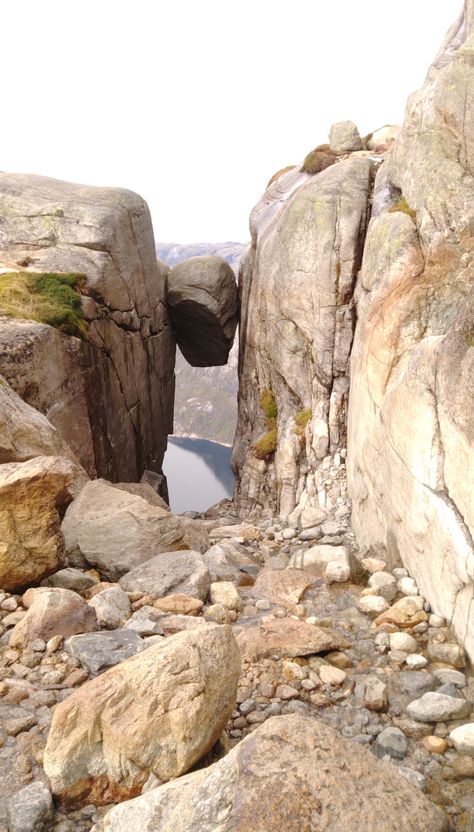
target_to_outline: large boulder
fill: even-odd
[[[206,367],[226,364],[233,341],[238,321],[238,294],[236,281],[232,268],[223,258],[211,255],[193,257],[174,267],[168,277],[167,302],[178,345],[185,358],[192,366]]]
[[[334,123],[331,127],[329,135],[329,146],[332,151],[345,153],[349,152],[362,150],[362,141],[357,127],[354,122],[346,119],[345,121]]]
[[[238,635],[237,639],[242,656],[253,661],[262,658],[273,656],[292,658],[320,653],[326,653],[347,648],[349,644],[345,638],[338,632],[329,628],[318,627],[305,621],[292,618],[271,619],[254,626],[242,628]]]
[[[138,794],[151,773],[164,782],[188,771],[212,746],[220,736],[233,710],[240,671],[240,654],[230,626],[207,625],[199,630],[177,634],[125,661],[84,685],[64,701],[56,706],[44,756],[44,767],[53,791],[64,803],[71,804],[84,802],[97,804],[123,800]]]
[[[142,796],[113,808],[104,819],[104,832],[128,832],[132,829],[148,832],[273,832],[280,830],[287,832],[353,832],[360,829],[366,832],[445,832],[449,825],[443,811],[434,805],[390,765],[379,761],[365,749],[344,739],[332,728],[309,717],[294,714],[269,719],[235,747],[222,759],[211,766],[148,792]]]
[[[70,562],[80,564],[85,562],[96,567],[111,580],[116,580],[125,573],[160,553],[172,550],[195,549],[205,551],[209,544],[208,535],[200,524],[187,518],[181,518],[139,496],[113,486],[101,479],[88,483],[67,510],[62,526],[65,542],[66,553]]]
[[[10,463],[0,466],[0,588],[13,590],[38,581],[56,570],[64,563],[64,540],[60,529],[61,517],[72,498],[71,488],[76,472],[76,465],[66,458],[53,456],[39,456],[24,462]]]
[[[209,592],[211,582],[210,575],[202,556],[198,552],[185,550],[183,551],[174,551],[160,554],[150,559],[145,563],[131,570],[120,579],[120,587],[127,592],[141,592],[158,599],[170,594],[179,593],[205,601]]]
[[[94,609],[84,602],[77,593],[67,589],[55,588],[41,588],[33,597],[33,601],[21,621],[15,625],[10,638],[10,646],[25,648],[29,642],[38,639],[45,641],[56,635],[66,636],[93,631],[97,625],[97,618]]]
[[[376,176],[373,211],[357,291],[357,327],[352,355],[348,437],[348,484],[353,503],[353,524],[360,550],[381,555],[390,567],[401,560],[436,613],[449,621],[467,652],[474,658],[474,502],[471,495],[474,476],[474,411],[472,404],[474,364],[474,143],[474,109],[472,105],[472,58],[474,47],[474,11],[472,0],[468,0],[460,18],[450,31],[422,89],[409,98],[405,120],[390,156]]]
[[[0,319],[0,372],[23,399],[46,415],[69,445],[89,474],[130,481],[139,480],[144,468],[159,472],[173,416],[175,342],[165,303],[167,267],[157,261],[148,205],[138,195],[123,189],[90,187],[28,174],[0,173],[0,253],[15,270],[83,275],[83,301],[87,330],[82,340],[65,334],[47,324],[17,319]]]

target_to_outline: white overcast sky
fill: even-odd
[[[237,0],[41,0],[0,0],[2,31],[0,169],[13,172],[30,172],[89,184],[126,187],[141,193],[151,208],[156,240],[186,242],[248,239],[248,215],[272,174],[283,166],[299,163],[314,146],[326,140],[330,123],[349,118],[357,123],[362,135],[386,123],[400,123],[408,95],[420,86],[448,28],[461,11],[461,0]]]

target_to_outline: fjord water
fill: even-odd
[[[171,509],[175,514],[187,511],[205,511],[212,505],[221,500],[232,496],[234,485],[234,477],[230,464],[231,448],[208,440],[173,436],[168,438],[168,445],[163,464],[163,469],[167,478]]]

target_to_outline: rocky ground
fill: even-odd
[[[209,536],[210,546],[204,553],[172,552],[163,591],[163,553],[125,574],[117,584],[103,579],[104,575],[90,569],[66,568],[47,578],[40,590],[29,589],[22,595],[0,592],[0,717],[0,762],[2,770],[0,829],[15,832],[113,830],[123,828],[102,820],[117,800],[100,805],[96,791],[68,806],[58,786],[53,801],[49,789],[56,776],[49,765],[50,783],[43,770],[44,752],[55,708],[61,712],[62,727],[51,730],[52,755],[62,760],[61,780],[79,746],[62,747],[77,702],[86,733],[106,712],[93,701],[102,697],[101,680],[111,679],[105,702],[116,689],[130,708],[140,702],[139,686],[124,696],[118,663],[135,654],[142,660],[176,633],[184,632],[182,645],[194,633],[234,631],[243,658],[236,698],[225,713],[223,685],[236,671],[235,661],[226,656],[210,669],[207,690],[219,679],[219,708],[227,724],[219,741],[197,766],[198,770],[221,758],[273,716],[294,714],[317,719],[384,761],[448,813],[452,831],[474,830],[474,678],[467,669],[465,656],[444,621],[432,612],[404,568],[388,571],[383,561],[371,558],[357,561],[348,505],[340,496],[332,512],[322,509],[307,528],[283,527],[269,518],[250,524],[238,517],[227,502],[194,519]],[[148,795],[162,781],[151,773],[142,790]],[[122,730],[123,713],[113,712],[117,732]],[[202,723],[211,719],[208,711],[192,729],[202,733]]]

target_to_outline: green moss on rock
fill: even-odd
[[[314,175],[335,163],[339,154],[331,150],[330,149],[328,144],[322,144],[317,147],[308,154],[305,159],[301,168],[301,172],[305,172]]]
[[[81,274],[65,273],[38,273],[21,271],[0,274],[0,313],[6,316],[33,320],[50,325],[69,335],[82,337],[88,332],[82,308],[80,289],[84,284],[85,276]]]
[[[267,460],[276,451],[277,445],[277,429],[274,428],[263,435],[255,444],[253,450],[256,457],[261,460]]]
[[[416,220],[416,211],[409,206],[405,197],[400,196],[394,205],[389,209],[389,213],[401,212],[407,215],[414,221]]]

